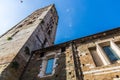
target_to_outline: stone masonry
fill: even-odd
[[[55,35],[56,31],[56,27],[58,22],[58,18],[56,10],[53,4],[49,6],[45,7],[37,10],[27,17],[4,34],[0,37],[0,80],[17,80],[22,76],[22,72],[23,72],[25,67],[28,62],[31,55],[31,52],[38,49],[46,47],[51,46],[54,44]]]
[[[56,27],[58,22],[58,18],[56,9],[55,9],[54,5],[51,5],[34,12],[29,16],[19,23],[14,27],[6,33],[0,37],[0,80],[120,80],[120,27],[110,30],[99,33],[81,38],[70,41],[56,45],[53,45],[55,37]],[[47,68],[52,71],[48,74],[46,73],[47,69]]]
[[[22,80],[62,80],[120,80],[120,57],[119,59],[115,61],[111,61],[109,57],[105,53],[102,49],[102,46],[110,45],[114,49],[116,53],[120,51],[120,28],[117,28],[115,29],[103,32],[89,36],[74,40],[64,43],[56,45],[42,49],[36,50],[32,53],[33,55],[30,60],[26,69],[23,76],[22,75]],[[46,65],[45,66],[45,61],[49,55],[53,55],[54,59],[55,57],[53,71],[51,75],[46,75],[44,72]],[[102,56],[100,55],[101,53],[102,55]]]

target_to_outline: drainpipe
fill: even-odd
[[[74,42],[73,41],[71,42],[72,52],[73,58],[75,71],[76,76],[76,80],[83,80],[83,74],[81,68],[81,66],[78,54],[77,53],[77,48]]]

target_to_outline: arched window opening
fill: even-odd
[[[24,54],[30,55],[30,49],[26,46],[24,52],[26,53]]]

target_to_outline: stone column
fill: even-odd
[[[112,41],[110,41],[110,46],[115,52],[120,59],[120,50],[118,46]]]
[[[106,65],[110,64],[110,62],[108,58],[105,54],[102,48],[97,44],[96,46],[97,52],[102,61],[104,65]]]

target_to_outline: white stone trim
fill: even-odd
[[[112,49],[116,52],[117,55],[120,59],[120,50],[118,46],[112,41],[110,41],[110,45]]]
[[[114,67],[107,68],[96,70],[84,71],[83,74],[92,74],[96,75],[105,74],[116,72],[120,72],[120,66],[116,66]]]
[[[40,66],[40,71],[38,75],[38,77],[42,78],[45,77],[53,76],[55,72],[55,69],[57,65],[56,62],[57,60],[56,55],[58,55],[54,52],[49,52],[51,53],[47,53],[46,52],[45,57],[42,58],[42,64]],[[52,56],[54,58],[53,69],[52,74],[48,75],[45,74],[46,67],[47,63],[47,60]]]
[[[111,41],[111,40],[115,40],[112,38],[108,38],[110,39],[101,40],[94,43],[99,44]]]
[[[111,70],[113,71],[102,72],[93,74],[96,75],[107,74],[116,72],[120,72],[120,70]]]
[[[104,52],[101,47],[97,44],[96,45],[97,52],[102,61],[104,65],[106,65],[110,64],[110,62],[108,58],[106,56]]]

